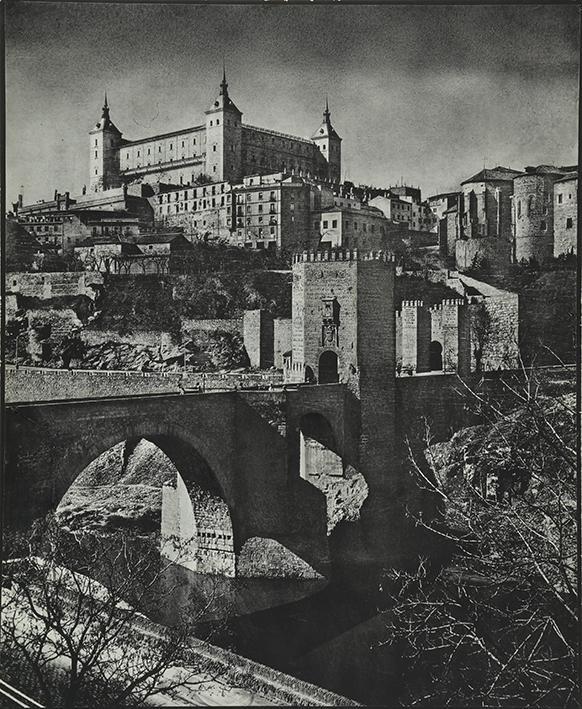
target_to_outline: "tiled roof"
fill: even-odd
[[[577,179],[578,177],[578,173],[576,170],[575,172],[571,172],[565,175],[556,181],[557,182],[565,182]]]
[[[177,239],[185,239],[184,235],[177,233],[170,233],[166,234],[156,234],[144,235],[138,238],[136,243],[141,244],[155,244],[170,243]]]
[[[162,134],[159,134],[141,139],[131,140],[123,140],[123,146],[142,144],[177,136],[205,129],[205,124],[199,125],[180,130],[170,132]]]
[[[511,181],[517,176],[523,174],[521,171],[514,170],[510,168],[506,168],[501,166],[498,166],[492,169],[484,169],[468,179],[463,181],[461,184],[473,183],[475,182],[498,181]]]

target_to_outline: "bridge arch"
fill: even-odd
[[[123,529],[134,528],[140,532],[154,532],[159,534],[160,550],[163,556],[200,573],[234,575],[235,562],[234,539],[231,511],[216,478],[204,459],[194,450],[177,444],[176,440],[168,437],[152,437],[122,441],[106,451],[89,464],[73,481],[56,508],[59,523],[73,530],[91,528],[99,531],[115,533]]]
[[[230,499],[231,486],[227,477],[222,475],[220,462],[215,459],[213,448],[193,430],[186,430],[171,421],[154,428],[131,422],[119,430],[105,435],[96,435],[86,448],[70,454],[65,453],[65,460],[69,464],[66,471],[59,471],[64,479],[60,488],[64,485],[68,487],[91,462],[120,442],[144,439],[154,444],[168,457],[185,480],[191,479],[188,470],[188,459],[202,464],[198,469],[203,472],[203,483],[222,497],[230,505],[234,505],[234,500]],[[212,470],[212,477],[207,473]],[[59,490],[55,490],[57,496]]]
[[[102,453],[121,441],[145,439],[158,446],[187,480],[191,474],[185,462],[198,455],[205,460],[212,474],[209,485],[218,489],[230,512],[235,555],[253,537],[274,539],[307,560],[315,569],[328,563],[321,495],[298,476],[298,467],[291,469],[289,463],[289,442],[236,392],[221,392],[195,395],[156,395],[126,398],[94,399],[17,404],[8,407],[6,468],[8,472],[5,493],[6,520],[9,525],[21,528],[55,508],[78,475]],[[326,397],[327,413],[333,413],[338,397],[331,388]],[[341,436],[341,412],[336,412]],[[303,387],[313,391],[320,387]]]
[[[301,477],[309,481],[315,476],[323,474],[338,476],[343,476],[343,463],[331,423],[323,414],[316,412],[310,412],[303,415],[299,421],[299,472]]]

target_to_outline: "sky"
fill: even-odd
[[[56,189],[78,194],[89,179],[89,131],[100,116],[105,90],[108,96],[112,119],[127,140],[203,124],[205,111],[216,97],[225,61],[230,94],[247,123],[308,138],[319,125],[327,93],[333,124],[342,139],[342,178],[383,187],[402,182],[421,187],[424,196],[457,189],[460,182],[484,168],[501,164],[516,169],[538,164],[568,165],[577,163],[578,113],[579,14],[576,5],[431,5],[254,4],[234,5],[11,2],[6,8],[6,164],[7,204],[12,203],[23,185],[25,203],[51,198]]]

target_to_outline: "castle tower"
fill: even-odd
[[[323,120],[317,131],[313,134],[312,139],[317,146],[325,162],[326,179],[330,181],[339,183],[341,180],[341,139],[333,127],[331,123],[329,107],[327,97],[326,102],[325,109],[323,113]]]
[[[400,482],[395,466],[395,348],[394,285],[395,266],[392,255],[381,252],[363,254],[353,251],[304,253],[295,256],[293,267],[292,325],[292,374],[301,373],[306,380],[323,384],[338,382],[345,383],[357,405],[359,424],[359,471],[365,478],[370,491],[362,517],[365,548],[374,559],[388,547],[387,540],[373,533],[385,517],[387,508],[397,500]]]
[[[516,176],[514,180],[513,211],[514,235],[514,261],[518,263],[524,260],[536,259],[540,264],[553,257],[554,211],[554,183],[563,175],[563,171],[552,166],[541,165],[537,167],[526,167],[525,174]]]
[[[429,357],[431,336],[431,312],[424,308],[423,301],[415,300],[413,301],[402,301],[400,313],[396,312],[396,338],[397,342],[396,359],[403,373],[418,373],[430,371]]]
[[[120,172],[119,149],[123,135],[111,121],[107,99],[106,93],[101,117],[94,129],[90,131],[90,191],[97,192],[121,186]]]
[[[206,155],[205,172],[214,182],[238,179],[241,175],[241,122],[242,114],[229,97],[225,72],[223,69],[223,77],[218,96],[206,113]]]
[[[470,328],[467,307],[463,299],[445,299],[441,303],[430,308],[431,320],[430,369],[434,371],[455,372],[463,376],[470,372],[471,362]]]

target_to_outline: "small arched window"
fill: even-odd
[[[532,214],[533,209],[534,205],[534,199],[535,199],[533,195],[529,195],[531,196],[528,198],[527,209],[527,216],[531,216]]]
[[[517,205],[517,217],[520,218],[521,216],[521,200],[518,200]]]

